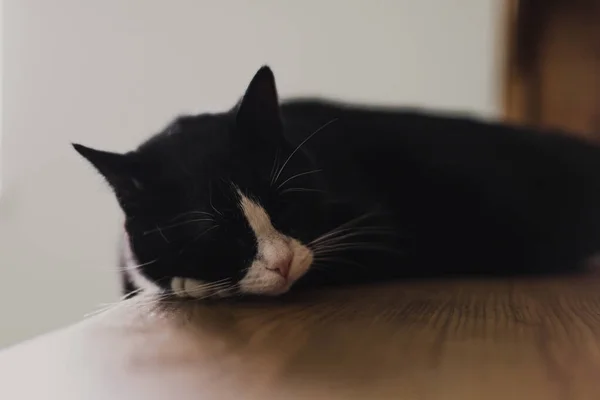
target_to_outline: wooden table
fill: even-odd
[[[454,399],[466,400],[519,399],[600,399],[600,278],[590,276],[553,279],[485,282],[465,281],[431,283],[405,283],[301,293],[287,299],[269,302],[155,305],[140,301],[126,303],[68,328],[0,352],[0,399],[80,399],[143,400],[166,399]]]

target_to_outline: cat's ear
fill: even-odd
[[[134,163],[129,155],[97,150],[78,144],[72,144],[73,148],[82,156],[94,166],[99,173],[103,176],[113,189],[120,201],[128,200],[133,195],[142,189],[142,184],[136,176],[136,171]]]
[[[238,105],[236,119],[239,126],[245,129],[249,129],[256,132],[265,132],[269,133],[278,132],[282,127],[279,102],[275,80],[273,73],[268,66],[263,66],[257,72],[250,83],[241,101]]]

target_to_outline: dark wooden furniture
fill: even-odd
[[[592,139],[600,139],[600,0],[506,0],[506,66],[504,80],[504,106],[507,119],[514,122],[567,129]]]

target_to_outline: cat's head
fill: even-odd
[[[300,147],[285,140],[274,76],[268,67],[263,67],[255,75],[238,105],[226,113],[179,117],[164,130],[141,145],[137,150],[124,154],[105,152],[78,145],[73,145],[105,178],[112,188],[125,214],[126,250],[130,262],[126,269],[130,280],[139,287],[193,297],[224,296],[240,293],[267,295],[277,295],[285,292],[308,271],[313,263],[313,252],[309,245],[323,230],[319,225],[327,219],[323,186],[317,168]]]

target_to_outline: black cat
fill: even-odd
[[[428,115],[415,112],[303,100],[279,103],[273,75],[268,66],[259,69],[239,104],[227,113],[180,117],[134,151],[122,155],[74,145],[75,149],[95,166],[112,187],[125,214],[124,264],[127,291],[150,290],[200,298],[244,294],[279,295],[294,286],[464,274],[503,275],[575,271],[600,248],[600,148],[566,135],[459,118]]]

